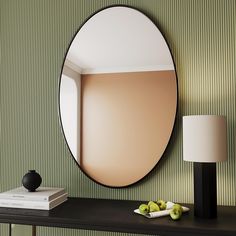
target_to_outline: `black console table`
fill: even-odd
[[[23,209],[7,208],[0,208],[0,223],[19,224],[32,225],[35,233],[35,226],[42,226],[68,228],[94,230],[145,234],[165,236],[198,236],[202,235],[207,236],[236,236],[236,207],[218,206],[218,217],[215,219],[198,219],[193,216],[193,205],[185,205],[190,208],[190,212],[183,214],[182,218],[178,221],[174,221],[168,216],[160,218],[148,219],[140,215],[135,214],[133,210],[137,208],[141,203],[140,201],[116,200],[95,199],[83,198],[69,198],[68,201],[57,207],[49,211]]]

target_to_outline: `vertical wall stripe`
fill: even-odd
[[[40,0],[1,0],[1,7],[1,107],[1,127],[0,192],[20,185],[22,176],[29,169],[35,169],[40,172],[43,178],[43,186],[61,186],[66,188],[70,196],[100,198],[154,200],[158,198],[180,202],[193,203],[193,192],[192,163],[182,161],[182,116],[194,114],[219,114],[227,116],[228,134],[228,161],[217,165],[218,195],[218,204],[225,205],[236,205],[236,162],[235,158],[236,88],[236,1],[232,0],[116,0]],[[178,76],[179,98],[178,111],[174,131],[169,145],[161,161],[151,174],[138,184],[128,188],[120,189],[114,189],[103,187],[89,180],[77,167],[69,153],[62,135],[58,115],[58,81],[64,56],[71,38],[85,19],[101,8],[113,4],[125,4],[138,8],[149,16],[156,23],[167,39],[175,61]],[[38,227],[38,235],[52,236],[73,235],[128,235],[126,234]],[[7,235],[7,225],[0,225],[1,235]]]

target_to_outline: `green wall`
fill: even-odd
[[[78,0],[1,0],[1,133],[0,192],[20,185],[22,176],[29,169],[35,169],[43,176],[43,186],[60,186],[65,187],[71,196],[99,198],[132,199],[148,200],[159,198],[180,202],[193,203],[192,163],[182,162],[182,116],[193,114],[219,114],[227,116],[228,132],[228,162],[217,164],[218,176],[218,204],[231,205],[236,205],[236,174],[235,147],[236,95],[236,0]],[[166,152],[157,168],[146,178],[138,184],[128,188],[120,189],[114,189],[103,187],[91,181],[78,169],[67,148],[61,132],[58,116],[58,81],[63,60],[68,44],[82,22],[95,11],[110,4],[125,4],[136,7],[148,15],[155,22],[166,37],[172,51],[177,70],[179,91],[179,103],[176,124],[172,138]],[[117,233],[111,233],[38,227],[38,235],[50,236],[75,235],[122,235]],[[0,231],[3,236],[7,235],[7,225],[1,225]],[[16,232],[17,236],[21,234]]]

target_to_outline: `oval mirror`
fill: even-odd
[[[65,58],[61,74],[59,95],[60,117],[64,135],[69,148],[76,162],[87,176],[98,183],[111,187],[122,187],[130,185],[140,180],[145,176],[156,166],[167,146],[173,129],[175,119],[177,103],[177,82],[174,64],[167,44],[163,36],[156,26],[146,15],[135,9],[123,6],[113,6],[102,10],[96,13],[85,22],[72,40]]]

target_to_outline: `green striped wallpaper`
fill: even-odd
[[[236,171],[235,148],[236,96],[236,1],[230,0],[79,0],[1,0],[1,135],[0,192],[20,185],[23,174],[29,169],[36,169],[43,176],[43,184],[47,186],[64,186],[71,196],[99,198],[132,199],[148,200],[159,198],[180,202],[193,203],[192,164],[182,161],[182,116],[192,114],[221,114],[227,116],[228,132],[228,162],[217,164],[218,176],[218,204],[236,205]],[[77,168],[68,151],[61,132],[58,116],[58,80],[64,56],[69,42],[83,21],[95,11],[110,4],[126,4],[137,8],[144,12],[155,22],[166,37],[172,51],[177,70],[179,91],[179,103],[176,124],[171,141],[162,160],[155,170],[146,178],[138,184],[128,188],[120,189],[114,189],[103,187],[92,182]],[[117,235],[121,233],[111,233],[38,227],[38,236]],[[2,224],[0,230],[1,235],[7,235],[7,226]],[[15,235],[20,236],[20,229],[15,231]]]

